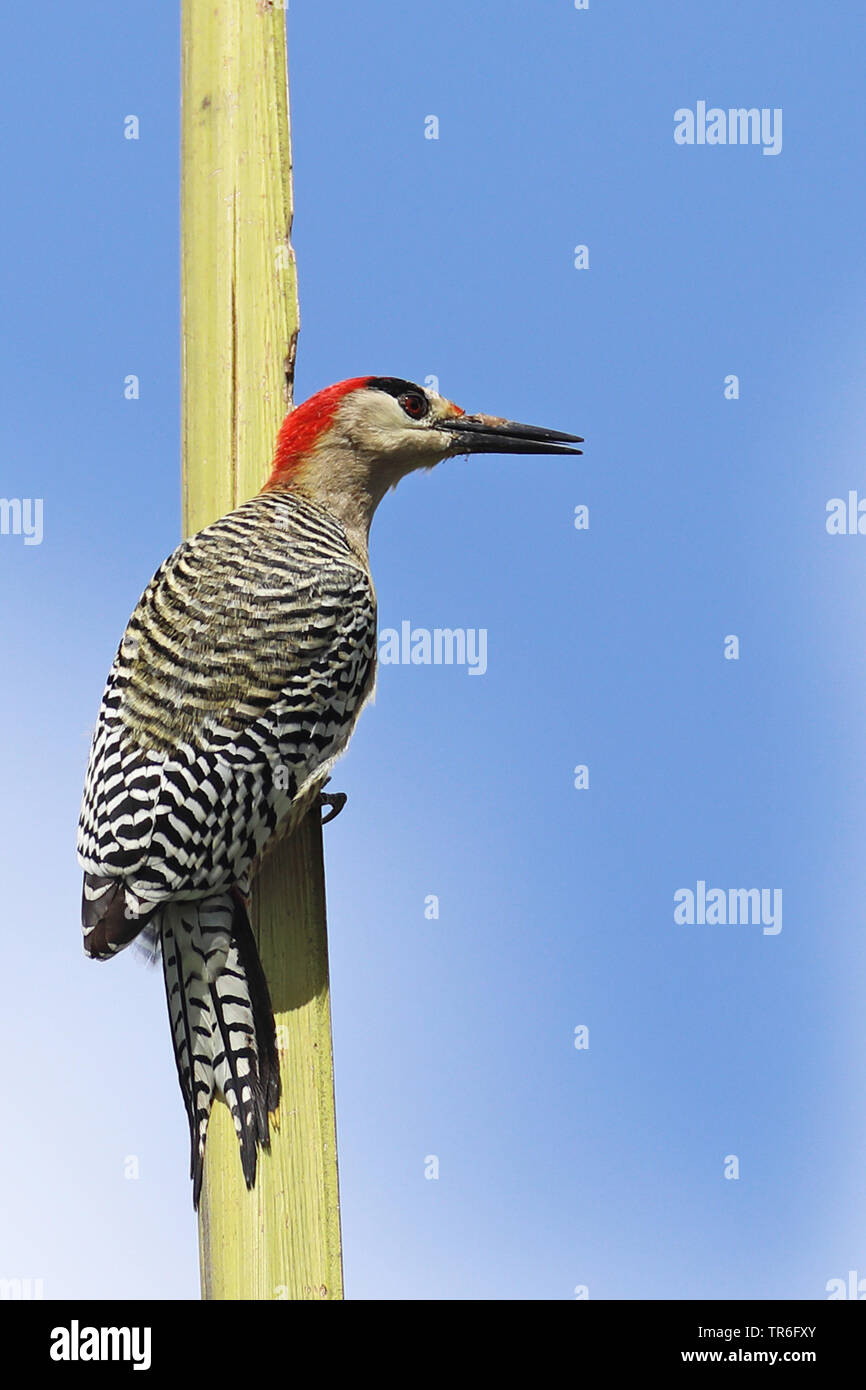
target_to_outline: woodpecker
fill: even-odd
[[[580,437],[463,410],[436,392],[399,378],[366,376],[340,382],[317,393],[287,416],[279,432],[271,473],[260,493],[179,545],[152,577],[130,619],[109,673],[92,741],[79,824],[78,853],[84,876],[82,919],[86,954],[107,961],[140,935],[161,953],[178,1074],[189,1122],[194,1206],[199,1202],[208,1119],[215,1094],[224,1097],[235,1123],[245,1184],[254,1186],[259,1148],[269,1147],[269,1117],[279,1102],[280,1085],[273,1010],[246,909],[250,880],[269,841],[293,829],[316,801],[374,686],[377,641],[375,593],[368,560],[369,525],[380,500],[405,474],[468,453],[577,454]]]

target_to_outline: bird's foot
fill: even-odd
[[[347,794],[338,792],[328,794],[321,792],[319,798],[320,808],[330,807],[327,813],[322,815],[321,825],[324,825],[335,819],[343,809],[347,801]]]

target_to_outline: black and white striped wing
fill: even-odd
[[[376,640],[376,600],[368,573],[352,560],[341,529],[319,509],[287,507],[285,499],[259,497],[180,546],[154,576],[129,623],[110,674],[94,736],[80,821],[79,856],[87,874],[102,880],[122,880],[134,910],[172,896],[196,895],[238,881],[290,808],[294,799],[343,749],[374,681]]]

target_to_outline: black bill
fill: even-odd
[[[478,414],[459,416],[438,421],[434,427],[454,437],[454,453],[475,453],[582,454],[582,450],[571,446],[584,442],[581,437],[557,431],[522,424],[512,421]]]

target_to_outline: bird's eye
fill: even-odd
[[[427,414],[429,407],[429,403],[425,397],[417,393],[406,393],[398,398],[401,405],[405,412],[413,419],[421,419]]]

